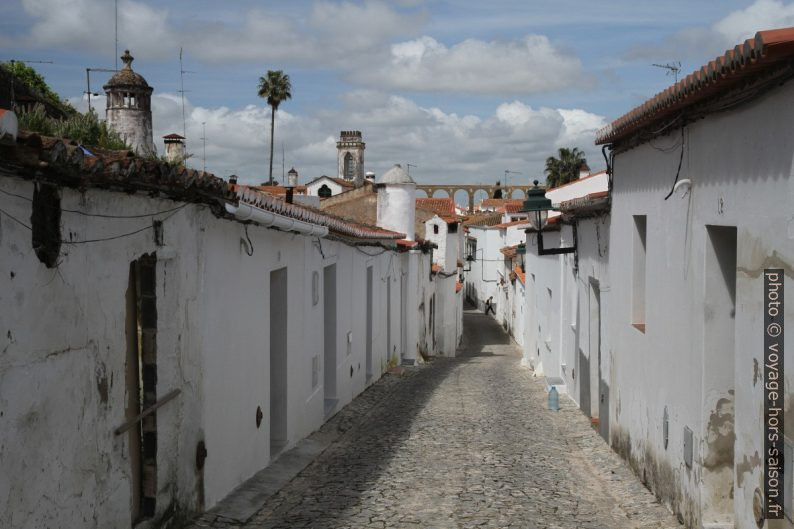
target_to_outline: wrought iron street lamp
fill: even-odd
[[[573,247],[561,248],[544,249],[543,244],[543,232],[548,220],[548,213],[552,208],[552,203],[550,199],[546,198],[544,190],[538,187],[538,181],[534,180],[534,187],[528,190],[528,196],[523,205],[523,211],[528,213],[529,221],[533,231],[537,231],[538,255],[554,255],[571,253],[575,253],[577,249],[576,243],[577,241],[576,224],[573,224],[573,235],[574,243]]]

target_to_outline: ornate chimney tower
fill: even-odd
[[[365,144],[362,140],[362,135],[360,131],[340,131],[340,139],[337,143],[338,155],[338,177],[353,182],[356,187],[363,185],[364,177],[363,164],[364,166],[364,154]]]
[[[118,133],[137,154],[144,155],[156,155],[156,149],[153,142],[152,129],[151,96],[153,90],[142,76],[132,70],[131,65],[133,59],[128,49],[121,58],[124,63],[123,68],[112,76],[104,88],[107,97],[106,116],[108,125]]]

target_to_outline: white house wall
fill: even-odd
[[[610,307],[612,372],[611,443],[646,478],[650,486],[694,527],[712,520],[709,509],[720,508],[718,496],[733,488],[733,499],[723,513],[741,529],[755,528],[753,499],[756,489],[762,491],[763,409],[764,390],[759,373],[764,362],[762,343],[763,268],[784,268],[790,296],[794,262],[794,232],[791,218],[794,190],[792,175],[794,88],[791,82],[740,107],[687,125],[685,132],[685,153],[680,179],[692,179],[691,191],[682,199],[679,192],[664,200],[674,181],[680,150],[663,153],[647,143],[616,156],[610,241]],[[730,306],[709,304],[708,285],[721,273],[709,264],[708,226],[736,226],[735,318],[729,320]],[[646,328],[644,333],[631,325],[632,303],[633,215],[647,215]],[[787,370],[785,377],[786,437],[794,439],[793,370]],[[684,464],[683,433],[686,426],[694,432],[694,467]],[[735,439],[732,455],[713,419],[722,420],[728,432],[733,419]],[[716,317],[733,323],[736,332],[711,333]],[[709,343],[727,336],[736,342],[733,348],[713,350]],[[668,448],[663,443],[662,421],[666,406],[670,417]],[[668,137],[654,140],[656,148],[678,141],[680,130]],[[794,322],[794,303],[787,303],[784,320]],[[786,341],[784,361],[792,363],[792,340]]]
[[[165,246],[156,246],[151,229],[129,237],[89,244],[63,245],[58,269],[46,269],[32,252],[30,232],[4,215],[0,216],[0,269],[5,285],[0,291],[0,319],[7,342],[0,357],[0,420],[18,426],[0,429],[0,475],[31,475],[26,480],[0,480],[0,527],[36,528],[57,525],[72,527],[113,527],[130,525],[132,492],[129,435],[113,436],[113,429],[125,422],[126,300],[131,262],[148,253],[156,253],[157,323],[157,397],[179,388],[182,393],[157,410],[157,517],[170,508],[180,513],[209,508],[274,458],[269,452],[270,272],[287,266],[287,375],[288,409],[286,450],[325,422],[323,395],[323,267],[337,264],[337,358],[337,411],[376,379],[409,347],[401,318],[401,277],[406,277],[407,255],[372,247],[355,248],[332,240],[306,237],[251,225],[215,218],[206,206],[188,204],[163,222]],[[114,215],[139,215],[174,208],[174,201],[90,189],[83,193],[63,188],[61,208]],[[61,223],[64,236],[78,240],[111,237],[150,225],[151,219],[102,219],[63,212]],[[366,378],[366,266],[373,266],[373,378]],[[7,196],[2,208],[16,218],[30,219],[31,202]],[[11,193],[32,198],[33,184],[19,179],[1,178],[0,188]],[[386,313],[387,281],[391,281],[392,355],[387,349]],[[405,317],[416,319],[414,335],[427,338],[427,330],[415,307],[406,307]],[[404,283],[425,297],[433,290],[427,273],[419,285]],[[208,452],[202,471],[196,468],[197,445],[203,441]],[[319,354],[319,383],[312,388],[312,358]],[[314,305],[312,275],[318,272],[318,302]],[[31,476],[50,474],[57,469],[57,479],[40,480]],[[257,406],[264,413],[260,427],[255,426]],[[419,255],[420,260],[429,272],[429,255]]]

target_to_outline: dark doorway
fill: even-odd
[[[337,310],[336,275],[336,264],[324,267],[323,282],[323,292],[324,298],[323,302],[324,318],[324,399],[326,415],[333,411],[337,402]]]
[[[366,381],[369,382],[373,376],[373,360],[372,356],[373,350],[372,344],[373,336],[373,266],[367,267],[366,286],[366,334],[365,341]]]
[[[288,439],[287,419],[288,401],[287,369],[288,333],[288,281],[287,267],[270,272],[270,455],[271,461],[286,446]]]
[[[125,410],[126,421],[134,420],[141,412],[156,404],[157,355],[156,255],[145,255],[131,263],[126,296],[126,377],[127,399]],[[132,483],[132,521],[134,525],[155,515],[157,486],[157,422],[156,413],[150,413],[129,430],[128,436]]]

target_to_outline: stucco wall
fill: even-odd
[[[319,189],[325,184],[331,191],[331,196],[335,196],[341,193],[345,188],[330,178],[321,178],[310,182],[307,186],[306,194],[309,196],[318,196]]]
[[[129,435],[113,436],[113,429],[125,422],[126,384],[126,301],[131,261],[156,251],[157,325],[157,397],[179,388],[181,393],[157,411],[157,517],[170,508],[178,514],[208,508],[269,462],[276,454],[269,454],[270,272],[287,266],[288,297],[275,301],[287,311],[287,449],[327,420],[324,405],[323,268],[336,263],[336,400],[331,414],[349,402],[414,344],[427,337],[426,321],[413,306],[403,305],[404,292],[416,291],[414,304],[433,290],[429,277],[429,254],[414,257],[428,271],[411,281],[407,269],[408,255],[381,249],[357,248],[325,239],[307,238],[249,224],[246,236],[243,224],[215,218],[205,206],[187,204],[164,221],[164,247],[154,244],[152,229],[118,239],[86,244],[63,244],[58,269],[46,269],[31,250],[31,233],[3,214],[0,218],[0,278],[0,319],[3,337],[0,352],[0,476],[28,476],[18,480],[0,480],[0,527],[127,527],[131,519],[131,468]],[[93,214],[141,215],[179,206],[173,201],[92,189],[82,193],[64,188],[61,207]],[[152,218],[112,219],[64,213],[61,221],[63,238],[80,240],[110,237],[150,226]],[[369,265],[373,270],[373,377],[366,377],[366,278]],[[3,209],[18,219],[30,219],[31,202],[5,195]],[[7,192],[31,198],[32,183],[3,176],[0,187]],[[203,440],[208,454],[202,471],[196,468],[197,445]],[[319,368],[319,381],[312,386],[312,366]],[[260,427],[256,425],[257,406],[264,413]]]
[[[794,253],[792,156],[794,152],[794,136],[789,125],[794,115],[794,87],[789,83],[731,111],[713,115],[686,126],[681,179],[692,179],[691,191],[682,199],[679,192],[664,200],[674,181],[680,153],[678,147],[666,153],[653,147],[671,146],[680,139],[680,130],[616,156],[610,244],[610,324],[613,388],[611,442],[647,480],[649,485],[693,527],[712,520],[706,511],[719,507],[717,497],[733,481],[733,500],[722,517],[735,518],[736,528],[753,528],[753,495],[756,488],[764,489],[761,482],[763,443],[762,414],[763,391],[758,368],[763,365],[762,316],[763,268],[786,269],[786,293],[790,294]],[[730,321],[724,305],[709,305],[709,285],[719,273],[708,261],[708,226],[736,226],[735,315],[732,319],[734,348],[713,351],[714,333],[709,332],[715,320]],[[633,215],[647,215],[646,328],[644,333],[631,325],[632,304]],[[786,436],[794,439],[794,418],[791,399],[793,370],[785,375],[786,411]],[[685,425],[694,431],[695,457],[691,470],[683,462],[683,433]],[[669,446],[665,449],[662,437],[662,418],[666,406],[670,415]],[[736,438],[731,455],[720,437],[729,431],[732,418]],[[785,321],[794,321],[794,307],[786,305]],[[785,360],[792,362],[791,340],[785,346]],[[715,430],[714,417],[723,423],[722,432]],[[720,398],[730,405],[717,409]]]

